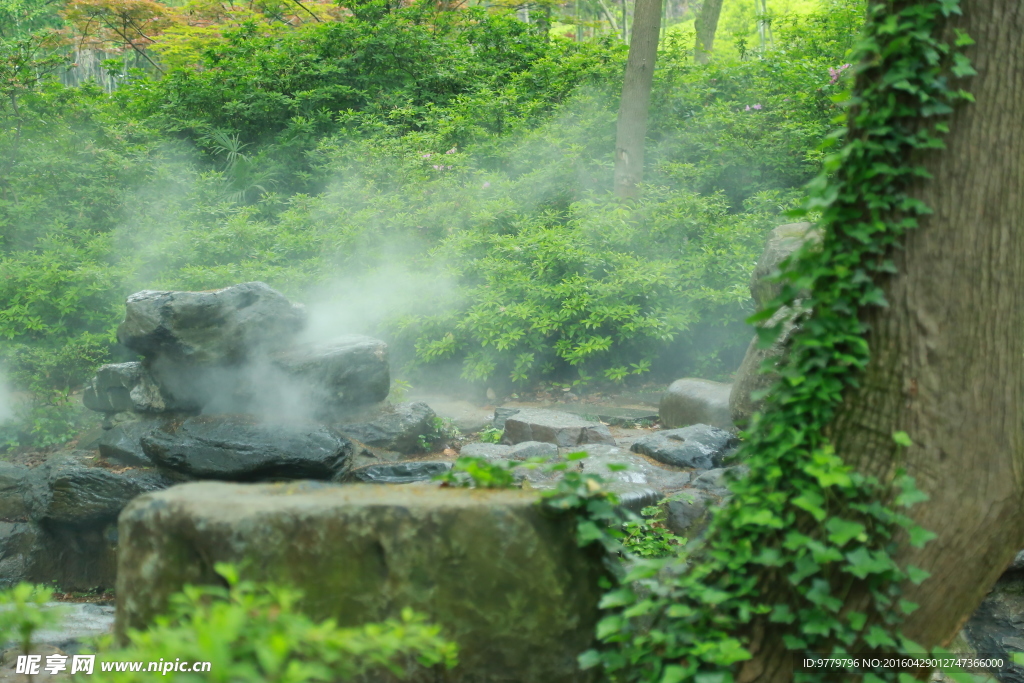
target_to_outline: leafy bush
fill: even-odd
[[[427,625],[423,617],[404,610],[402,618],[353,628],[339,628],[332,619],[316,622],[298,611],[302,593],[289,588],[240,580],[235,569],[222,563],[216,568],[229,587],[186,586],[182,592],[172,597],[168,612],[145,631],[129,631],[127,648],[101,650],[103,661],[141,661],[172,660],[209,661],[219,680],[264,682],[348,680],[363,673],[386,670],[401,677],[412,671],[412,665],[447,668],[456,665],[456,645],[442,639],[439,628]],[[149,680],[151,673],[106,674],[111,680],[121,682]],[[187,681],[201,678],[190,673],[169,672],[169,679]]]

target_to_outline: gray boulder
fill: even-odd
[[[662,426],[668,428],[683,427],[696,424],[710,425],[723,429],[734,429],[730,413],[729,401],[731,385],[699,378],[685,378],[674,381],[662,397],[659,408],[659,418]]]
[[[760,372],[764,364],[774,368],[783,358],[796,327],[794,323],[794,311],[790,308],[782,308],[766,322],[766,326],[782,325],[779,334],[769,346],[763,347],[758,337],[753,338],[736,373],[729,400],[729,406],[733,422],[740,428],[746,428],[754,414],[763,410],[764,395],[778,380],[778,372]]]
[[[511,416],[520,412],[520,408],[499,407],[494,410],[494,416],[492,422],[492,427],[498,429],[504,429],[506,420]]]
[[[36,510],[37,518],[42,521],[67,525],[86,526],[102,525],[114,521],[128,502],[140,494],[168,487],[173,483],[162,475],[154,471],[134,470],[115,472],[99,467],[87,467],[74,460],[61,458],[46,464],[49,493],[45,506]]]
[[[117,329],[117,338],[122,344],[148,357],[158,356],[171,360],[203,365],[234,365],[255,355],[285,349],[305,324],[305,309],[289,302],[283,295],[261,282],[250,282],[216,290],[195,292],[181,291],[143,291],[130,295],[126,302],[126,317]]]
[[[776,298],[781,291],[781,284],[769,281],[779,273],[779,265],[807,242],[821,242],[822,232],[807,222],[779,225],[769,233],[764,251],[760,257],[751,276],[750,287],[751,296],[759,307]]]
[[[708,425],[698,424],[679,429],[659,431],[636,440],[632,445],[630,450],[653,458],[663,463],[677,467],[708,469],[721,466],[725,457],[732,453],[739,441],[732,433]]]
[[[271,357],[272,363],[284,371],[291,382],[302,389],[303,399],[315,408],[314,412],[328,417],[338,411],[383,401],[389,393],[390,381],[387,343],[365,336],[353,335],[339,338],[327,343],[302,346],[275,354]]]
[[[737,465],[737,466],[718,468],[712,469],[702,473],[693,480],[693,487],[703,490],[715,496],[722,497],[730,495],[728,484],[731,479],[742,477],[750,470],[746,465]]]
[[[141,439],[167,423],[167,419],[141,419],[117,423],[109,429],[104,430],[99,440],[98,447],[101,456],[110,462],[132,467],[151,467],[155,464],[145,453],[141,444]]]
[[[349,481],[374,484],[403,484],[429,480],[450,470],[453,466],[451,462],[435,461],[413,461],[409,462],[392,463],[372,465],[352,471],[348,477]]]
[[[431,408],[426,404],[421,402],[400,403],[394,406],[385,406],[376,417],[368,421],[342,425],[338,428],[352,438],[366,445],[406,454],[420,452],[419,437],[432,435],[435,429],[434,420],[436,416]]]
[[[791,308],[782,308],[764,325],[768,327],[781,326],[781,333],[769,347],[762,348],[756,335],[749,345],[745,356],[735,376],[729,403],[733,423],[740,428],[746,428],[753,413],[761,411],[764,399],[752,397],[769,389],[778,378],[776,373],[761,374],[760,370],[765,363],[776,365],[784,355],[794,329],[793,321],[797,313]],[[778,226],[770,233],[764,250],[752,275],[750,286],[751,295],[759,309],[777,297],[781,290],[781,284],[769,281],[779,272],[779,265],[806,242],[816,243],[822,240],[822,232],[809,223],[796,223]]]
[[[329,479],[343,476],[349,470],[354,449],[350,441],[334,430],[319,424],[303,423],[264,423],[251,416],[234,415],[198,416],[168,423],[141,438],[141,443],[146,456],[159,466],[190,477],[240,481],[247,481],[271,478],[304,479]]]
[[[141,362],[127,362],[101,366],[96,375],[85,388],[83,399],[84,405],[91,410],[107,413],[116,413],[126,411],[145,413],[159,413],[174,409],[173,400],[165,395]]]
[[[532,441],[553,443],[560,447],[567,447],[588,444],[614,444],[614,440],[607,426],[570,413],[539,409],[525,408],[507,417],[504,426],[504,442],[510,444]]]
[[[44,605],[44,610],[56,610],[59,614],[59,622],[53,626],[36,631],[33,635],[33,643],[51,645],[67,653],[77,653],[94,637],[112,633],[115,617],[115,608],[111,605],[105,605],[90,603],[49,602]]]
[[[579,671],[576,656],[593,645],[604,571],[596,547],[578,548],[575,519],[568,515],[553,515],[536,504],[536,493],[514,490],[481,491],[423,486],[412,495],[407,488],[351,484],[340,486],[310,483],[245,486],[199,481],[138,499],[121,515],[116,632],[121,636],[130,628],[144,628],[165,610],[170,596],[187,584],[220,584],[212,565],[227,561],[243,568],[245,578],[295,585],[306,594],[299,607],[317,619],[332,617],[342,626],[353,626],[398,616],[404,607],[424,614],[460,647],[459,666],[442,675],[447,683],[581,683],[595,680],[592,673]]]

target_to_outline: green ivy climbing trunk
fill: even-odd
[[[614,190],[619,197],[626,198],[636,197],[643,174],[644,151],[649,105],[658,45],[662,5],[662,0],[636,0],[629,50],[617,123],[617,135],[615,155]]]
[[[705,64],[709,61],[713,49],[713,45],[721,10],[723,0],[704,0],[695,24],[696,32],[696,39],[694,51],[694,58],[697,63]]]
[[[977,42],[965,50],[978,74],[962,82],[977,102],[959,107],[950,118],[946,149],[933,151],[919,160],[932,176],[914,186],[910,194],[932,209],[905,237],[905,247],[891,254],[897,272],[883,284],[888,306],[866,309],[871,357],[858,389],[848,394],[831,424],[831,437],[839,455],[861,472],[889,482],[898,468],[904,468],[931,499],[910,509],[910,516],[938,537],[920,549],[904,548],[896,559],[926,569],[932,576],[919,585],[906,584],[903,597],[921,606],[906,618],[901,633],[925,648],[948,643],[1024,543],[1024,395],[1024,229],[1024,40],[1024,5],[1018,0],[962,0],[963,15],[950,22]],[[793,679],[792,656],[774,635],[771,623],[753,628],[752,657],[740,670],[738,683],[780,683]],[[890,435],[905,430],[914,444],[900,450]],[[853,130],[850,135],[868,136],[869,132]]]

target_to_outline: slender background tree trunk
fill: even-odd
[[[704,0],[696,21],[696,40],[694,52],[695,62],[703,64],[708,63],[713,49],[713,45],[721,10],[723,0]]]
[[[933,176],[912,193],[935,211],[908,234],[904,249],[892,254],[899,272],[885,284],[889,307],[869,314],[871,359],[860,390],[849,395],[832,426],[832,438],[841,457],[861,471],[887,481],[902,466],[931,498],[911,509],[911,517],[938,536],[921,550],[903,549],[896,559],[926,569],[932,576],[919,586],[905,585],[905,598],[920,605],[906,620],[902,633],[925,648],[949,643],[1024,543],[1024,395],[1024,160],[1024,5],[1018,0],[962,0],[963,16],[953,22],[978,42],[967,52],[979,73],[966,83],[977,103],[961,106],[952,117],[946,150],[935,151],[923,162]],[[739,682],[782,683],[792,680],[792,657],[765,626],[754,631],[754,659],[743,665]],[[891,436],[895,430],[907,431],[915,445],[898,454]]]
[[[662,0],[637,0],[631,30],[631,38],[618,117],[615,159],[614,190],[620,198],[636,198],[643,174],[644,150],[649,106],[659,35]]]

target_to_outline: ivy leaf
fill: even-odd
[[[954,63],[951,69],[952,73],[959,78],[976,75],[977,71],[973,67],[969,59],[964,55],[960,53],[956,53],[954,56]]]
[[[977,42],[973,40],[966,32],[961,29],[955,29],[956,38],[953,44],[957,47],[961,47],[973,45]]]
[[[862,524],[837,517],[832,517],[826,524],[826,528],[829,533],[828,540],[841,547],[845,545],[851,540],[855,538],[862,541],[866,540],[866,527]]]
[[[865,635],[863,640],[872,648],[877,648],[883,646],[889,646],[891,647],[896,645],[896,641],[885,629],[877,625],[873,625]]]
[[[906,570],[910,581],[916,585],[920,585],[925,580],[930,577],[931,573],[916,566],[909,565]]]
[[[858,632],[864,628],[867,620],[867,615],[864,613],[855,611],[851,611],[846,615],[852,629]]]
[[[895,431],[892,435],[894,442],[903,447],[912,447],[913,443],[908,434],[904,431]]]
[[[916,548],[921,548],[929,542],[937,537],[938,535],[920,526],[916,526],[908,530],[911,545]]]
[[[885,554],[874,554],[865,548],[861,547],[847,554],[846,558],[849,564],[845,569],[845,571],[859,578],[865,578],[871,574],[878,574],[886,572],[892,568],[892,562]]]
[[[687,673],[683,667],[678,665],[670,665],[666,666],[658,683],[680,683],[686,679]]]

